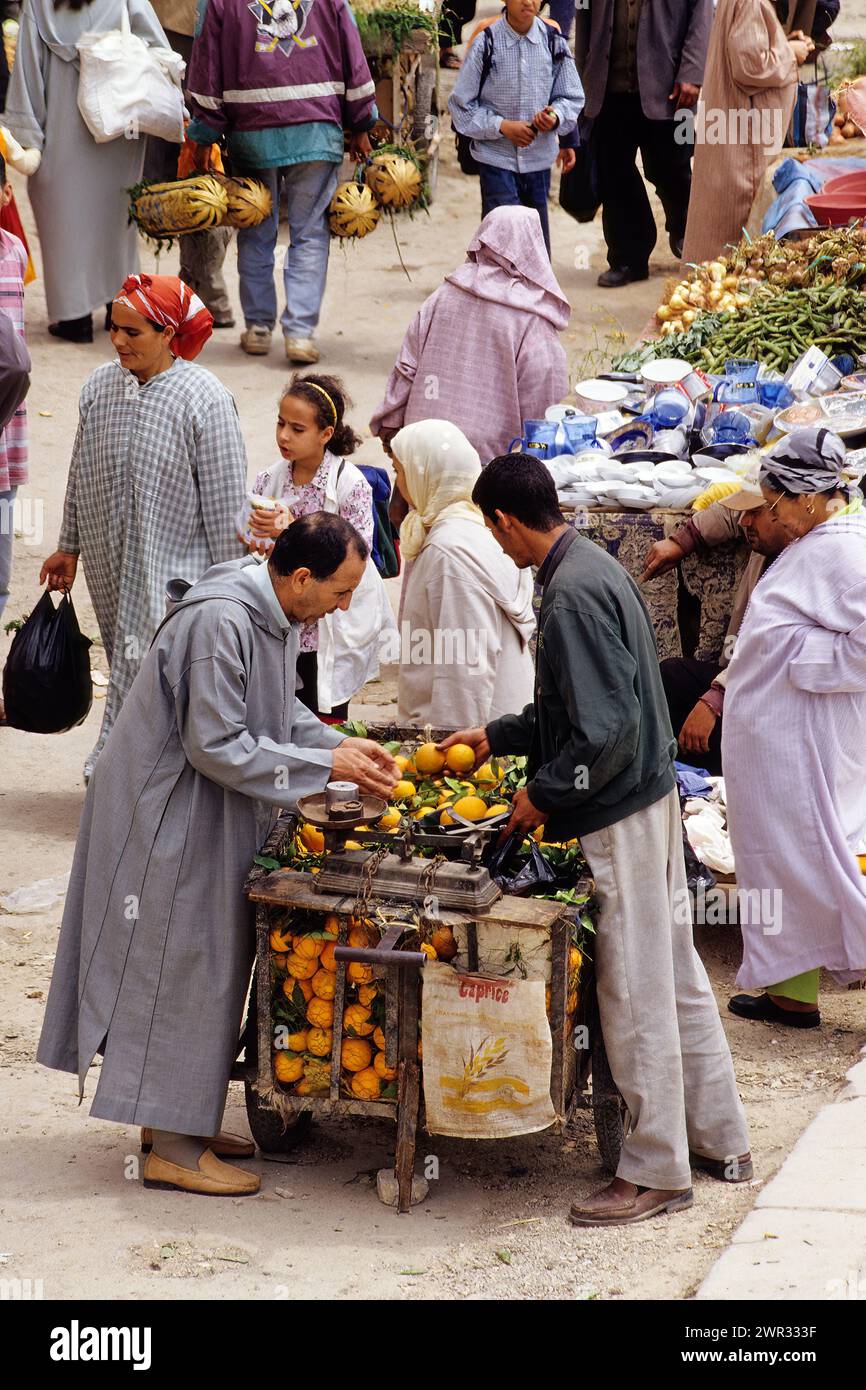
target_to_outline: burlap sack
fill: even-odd
[[[443,963],[429,962],[422,973],[423,1073],[427,1126],[432,1133],[465,1138],[500,1138],[535,1132],[554,1124],[555,1114],[550,1095],[552,1048],[543,982],[461,973]]]

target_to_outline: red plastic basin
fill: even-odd
[[[858,195],[862,192],[866,194],[866,170],[834,177],[825,182],[819,196],[838,195],[843,194],[852,195]]]
[[[852,219],[866,217],[866,189],[861,193],[847,193],[812,195],[805,200],[820,226],[844,226]]]

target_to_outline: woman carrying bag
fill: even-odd
[[[139,267],[137,229],[128,223],[128,189],[141,180],[145,145],[143,128],[138,139],[120,137],[98,145],[79,111],[79,43],[85,34],[119,31],[126,5],[131,31],[150,48],[169,46],[148,0],[24,0],[4,122],[22,145],[42,151],[41,165],[28,181],[28,191],[40,238],[50,332],[56,337],[79,343],[93,340],[92,311],[110,304],[118,284]]]

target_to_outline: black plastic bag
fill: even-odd
[[[711,869],[699,860],[689,841],[684,826],[683,829],[683,844],[688,890],[693,893],[706,892],[716,886],[716,879]]]
[[[592,222],[601,204],[597,141],[594,136],[594,122],[580,123],[580,145],[575,149],[576,161],[574,167],[562,175],[560,181],[559,201],[562,208],[580,223]]]
[[[8,725],[36,733],[62,733],[84,721],[92,705],[92,691],[89,651],[92,642],[81,634],[69,594],[65,593],[56,608],[47,590],[14,638],[3,674],[3,697]]]
[[[554,892],[561,888],[573,886],[574,877],[558,875],[545,859],[536,843],[532,840],[529,861],[516,873],[511,873],[511,865],[524,840],[523,833],[511,833],[499,848],[494,849],[487,862],[488,870],[495,883],[503,890],[514,896],[526,896],[540,892]]]

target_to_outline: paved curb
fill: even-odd
[[[752,1210],[732,1237],[732,1243],[716,1262],[697,1292],[697,1299],[795,1300],[866,1299],[866,1047],[862,1048],[863,1059],[847,1072],[845,1090],[814,1117],[773,1179],[762,1189]]]

